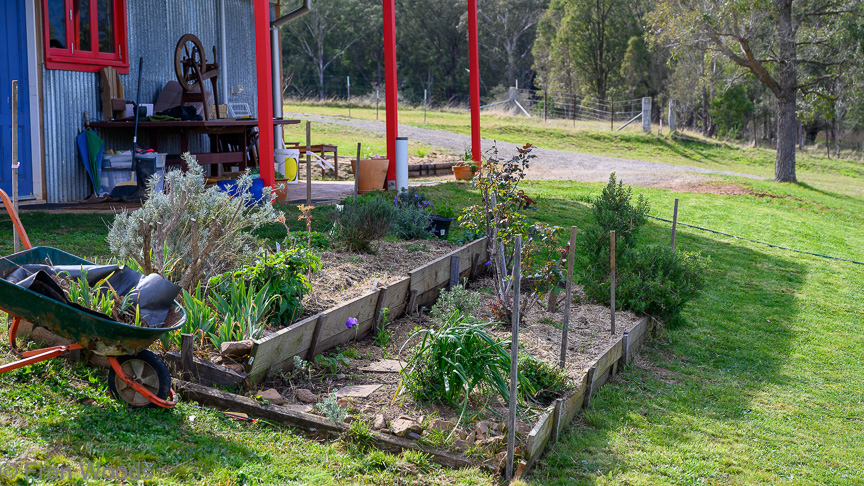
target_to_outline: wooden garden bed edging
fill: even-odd
[[[228,411],[244,413],[251,417],[255,417],[293,427],[325,437],[335,437],[341,435],[349,429],[344,425],[334,423],[320,416],[291,409],[287,407],[272,405],[264,405],[251,398],[184,381],[174,380],[175,390],[186,400]],[[463,456],[436,449],[423,447],[411,440],[371,431],[371,444],[380,449],[396,453],[406,450],[415,450],[429,455],[435,463],[454,468],[471,467],[475,463]]]
[[[519,476],[524,477],[531,469],[549,446],[553,443],[552,438],[557,438],[581,409],[590,405],[590,396],[606,383],[611,376],[619,371],[619,363],[624,364],[629,363],[632,356],[639,350],[647,335],[649,318],[643,316],[633,327],[604,351],[595,362],[585,369],[581,379],[572,393],[558,404],[550,405],[529,433],[525,455],[518,469]]]
[[[419,306],[430,305],[435,302],[440,292],[450,281],[452,256],[458,256],[460,278],[473,276],[477,267],[486,261],[486,239],[482,238],[466,245],[410,272],[407,277],[295,323],[267,337],[254,341],[251,353],[249,373],[251,380],[256,383],[275,371],[293,369],[293,357],[298,356],[306,360],[345,342],[361,338],[377,325],[376,309],[389,309],[388,319],[396,319],[405,313],[413,311],[410,305]],[[358,320],[357,328],[348,328],[345,321],[352,317]]]

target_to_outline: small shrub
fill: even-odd
[[[341,210],[334,212],[334,226],[333,233],[335,238],[349,251],[371,251],[371,242],[382,238],[388,234],[393,220],[396,214],[396,210],[389,200],[373,195],[366,195],[347,199],[341,207]]]
[[[120,259],[131,259],[137,262],[145,274],[156,273],[188,290],[193,289],[198,282],[236,267],[248,259],[255,241],[253,232],[264,224],[276,221],[281,215],[272,207],[272,199],[266,198],[254,206],[250,189],[252,182],[248,175],[241,177],[233,194],[222,191],[217,187],[205,188],[203,169],[190,154],[186,153],[182,156],[188,167],[188,171],[172,170],[165,174],[165,192],[156,192],[154,184],[148,183],[147,199],[142,208],[130,213],[117,213],[107,239],[111,253]]]
[[[686,303],[696,297],[704,285],[704,275],[707,270],[709,260],[697,253],[676,252],[666,245],[651,245],[631,251],[620,267],[620,276],[618,284],[616,298],[622,307],[638,313],[645,313],[659,317],[667,322],[676,318]]]
[[[222,320],[222,324],[216,333],[210,333],[211,340],[218,349],[225,336],[240,337],[232,340],[253,339],[261,338],[264,328],[264,324],[270,312],[271,306],[278,296],[273,296],[267,284],[259,289],[253,284],[246,284],[244,280],[238,279],[232,279],[223,291],[214,289],[211,293],[211,303]]]
[[[390,344],[391,340],[391,332],[388,328],[390,324],[388,321],[389,311],[388,307],[381,310],[381,321],[374,338],[375,345],[383,348]]]
[[[497,394],[507,403],[510,399],[509,381],[510,365],[510,341],[499,340],[490,334],[485,323],[468,322],[455,312],[440,330],[421,330],[411,336],[423,335],[422,341],[414,348],[414,354],[402,371],[404,387],[418,400],[445,403],[456,409],[461,409],[463,414],[467,408],[468,401],[479,387],[486,388]],[[520,396],[533,394],[533,386],[520,374],[518,378]]]
[[[307,379],[311,380],[311,373],[312,367],[310,363],[295,355],[293,358],[293,368],[291,372],[291,377],[295,379]]]
[[[203,347],[204,341],[213,331],[217,321],[217,315],[215,311],[207,302],[203,295],[200,281],[196,286],[194,293],[190,293],[184,289],[181,293],[182,301],[182,305],[186,313],[186,320],[179,330],[170,333],[170,344],[166,348],[172,345],[177,348],[181,347],[182,334],[191,334],[197,338]]]
[[[415,187],[411,187],[406,189],[403,188],[394,198],[394,206],[398,209],[411,208],[432,210],[433,204],[423,195],[417,191]]]
[[[363,452],[370,448],[373,444],[373,435],[369,423],[360,419],[352,421],[347,430],[342,437],[344,441],[354,444],[360,452]]]
[[[640,196],[634,205],[630,188],[616,181],[614,172],[601,195],[595,198],[591,223],[584,228],[579,239],[582,273],[581,278],[586,296],[596,302],[607,304],[610,298],[610,230],[616,230],[616,259],[618,267],[616,274],[616,299],[621,308],[654,315],[668,321],[675,318],[679,314],[685,303],[695,297],[704,285],[703,273],[707,268],[707,260],[697,254],[677,253],[665,245],[646,245],[639,240],[639,231],[646,221],[649,208],[647,201]]]
[[[350,360],[342,354],[341,353],[331,356],[319,355],[315,357],[315,363],[325,372],[331,374],[335,374],[343,367],[348,367],[350,363]]]
[[[320,269],[320,258],[304,248],[293,247],[273,254],[266,251],[260,253],[254,264],[246,265],[235,271],[216,276],[210,282],[211,286],[222,291],[226,290],[234,280],[239,279],[256,288],[266,288],[268,292],[267,298],[273,302],[267,312],[283,322],[290,322],[303,312],[301,303],[303,296],[313,289],[307,275]]]
[[[313,231],[310,233],[306,231],[295,231],[291,233],[291,239],[293,246],[298,247],[307,246],[310,241],[312,247],[321,250],[325,250],[329,248],[330,242],[326,235],[319,232]]]
[[[418,193],[414,187],[400,191],[394,198],[394,205],[396,212],[391,231],[396,237],[407,240],[418,239],[428,239],[431,235],[429,230],[430,222],[430,215],[432,211],[433,205],[426,197]]]
[[[548,364],[531,356],[521,356],[518,361],[518,367],[519,371],[533,386],[536,391],[533,396],[535,400],[546,404],[557,398],[561,397],[565,391],[571,388],[566,375],[562,369]]]
[[[440,322],[445,321],[455,314],[466,319],[472,319],[480,305],[480,296],[476,293],[465,289],[462,284],[453,287],[448,291],[442,291],[438,299],[432,307],[430,311],[430,317]]]
[[[340,406],[337,401],[336,393],[334,392],[327,396],[324,400],[316,405],[316,408],[321,412],[332,422],[336,424],[342,424],[347,416],[348,411]]]

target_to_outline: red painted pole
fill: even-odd
[[[472,145],[472,159],[479,162],[481,158],[480,111],[480,99],[479,60],[478,37],[477,14],[477,0],[468,0],[469,52],[470,101]]]
[[[395,183],[396,177],[396,139],[398,135],[398,116],[397,97],[398,93],[396,55],[395,20],[395,0],[383,0],[383,13],[385,80],[386,128],[387,156],[389,163],[386,179]]]
[[[256,56],[257,67],[256,71],[257,81],[259,145],[258,155],[260,175],[267,186],[273,187],[275,183],[273,120],[272,79],[271,70],[270,31],[270,0],[254,0],[254,25]]]

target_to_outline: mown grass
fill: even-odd
[[[660,162],[756,175],[771,179],[774,174],[775,151],[763,148],[753,148],[731,143],[687,136],[693,140],[673,138],[667,130],[661,136],[656,133],[644,134],[636,129],[614,133],[609,130],[608,124],[580,123],[574,128],[570,122],[533,120],[515,116],[506,116],[493,112],[484,112],[481,117],[481,129],[483,137],[519,144],[530,142],[539,147],[584,153]],[[800,181],[845,194],[864,197],[864,163],[860,160],[827,158],[821,152],[805,151],[797,155],[796,165]],[[463,134],[470,134],[469,112],[462,110],[429,111],[424,124],[422,108],[399,108],[399,123]],[[342,106],[311,103],[285,105],[288,111],[346,117],[347,109]],[[375,108],[356,107],[352,109],[352,118],[375,120]],[[379,121],[385,120],[383,107]]]

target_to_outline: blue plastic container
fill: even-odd
[[[265,186],[264,182],[261,178],[252,179],[252,184],[248,191],[252,194],[252,198],[248,205],[255,205],[265,200],[264,190]],[[221,191],[227,192],[233,196],[239,196],[238,181],[234,180],[223,180],[217,182],[217,185]]]

